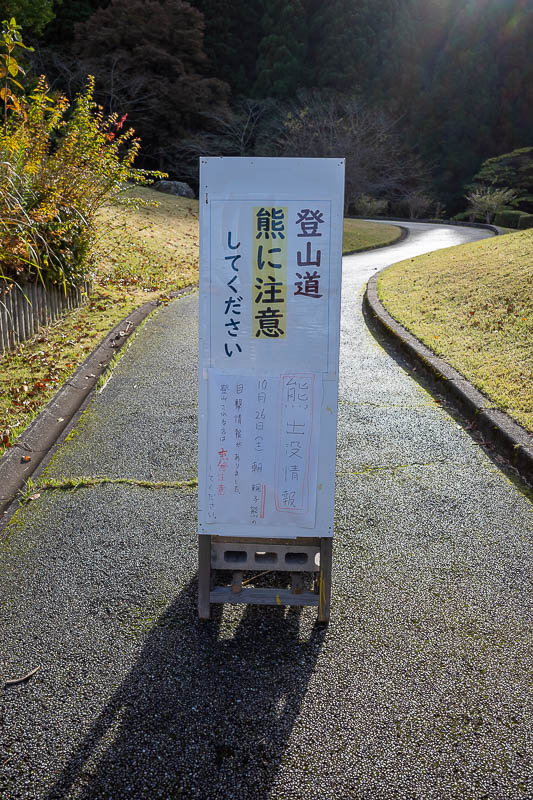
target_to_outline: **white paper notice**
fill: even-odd
[[[329,300],[331,288],[331,204],[325,201],[301,202],[287,202],[278,206],[263,205],[257,200],[235,202],[214,200],[211,204],[211,258],[209,318],[210,342],[210,366],[215,369],[235,371],[253,369],[260,374],[279,374],[284,370],[299,369],[303,371],[327,373],[329,352],[327,331],[330,317]]]
[[[343,210],[344,159],[256,158],[204,158],[200,159],[199,423],[198,530],[201,535],[271,538],[325,537],[333,535],[334,515]]]
[[[314,373],[299,373],[265,377],[228,374],[212,369],[208,372],[208,440],[206,522],[223,524],[242,523],[259,527],[289,524],[312,529],[315,525],[319,430],[319,410],[322,397],[322,375]]]

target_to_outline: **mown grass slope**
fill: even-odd
[[[378,281],[378,294],[389,313],[436,354],[443,358],[486,395],[495,407],[505,411],[523,426],[533,432],[533,230],[526,230],[440,251],[395,264],[386,270]]]
[[[396,226],[383,223],[378,223],[352,219],[345,219],[343,233],[343,253],[355,252],[379,247],[390,244],[400,239],[401,235],[401,229]]]

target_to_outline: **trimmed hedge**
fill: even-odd
[[[484,216],[477,214],[477,215],[470,210],[470,211],[461,212],[455,215],[451,219],[452,221],[467,222],[485,222]]]
[[[533,214],[522,214],[519,219],[518,224],[518,229],[526,229],[533,228]]]
[[[494,224],[501,227],[518,228],[520,217],[525,216],[523,211],[517,210],[503,210],[495,216]]]

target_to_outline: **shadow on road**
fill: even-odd
[[[266,797],[279,768],[289,735],[298,714],[324,639],[325,629],[315,625],[309,638],[302,641],[300,630],[301,609],[246,606],[235,630],[222,623],[222,607],[215,607],[212,621],[201,623],[196,618],[196,578],[189,583],[152,629],[135,665],[71,757],[61,775],[47,795],[46,800],[70,798],[172,798],[177,797],[228,798]]]
[[[454,405],[448,396],[443,395],[438,382],[420,363],[416,363],[404,352],[393,338],[386,336],[378,326],[372,314],[367,308],[363,300],[362,305],[362,314],[369,332],[375,340],[396,363],[409,374],[414,381],[437,400],[439,404],[452,418],[456,423],[462,426],[476,445],[480,446],[495,466],[502,471],[520,492],[529,498],[531,494],[531,490],[506,458],[499,454],[491,442],[487,442],[480,431],[476,427],[475,423],[468,420],[459,407]]]

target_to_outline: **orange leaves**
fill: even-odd
[[[27,98],[17,97],[10,84],[15,81],[9,74],[9,64],[4,56],[4,79],[0,94],[6,112],[4,130],[0,132],[0,248],[3,252],[2,271],[9,278],[34,278],[37,274],[58,283],[79,284],[85,277],[91,262],[96,226],[96,212],[109,195],[118,195],[129,181],[145,181],[149,174],[131,167],[139,143],[132,141],[132,132],[122,130],[126,118],[113,115],[105,120],[102,110],[94,107],[94,79],[89,76],[85,92],[79,95],[71,114],[67,114],[68,104],[64,97],[51,97],[45,78],[41,78],[35,90]],[[28,124],[21,124],[16,115],[23,116]],[[7,111],[15,112],[8,119]]]

